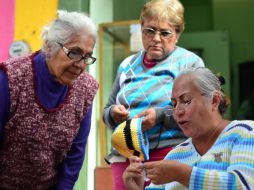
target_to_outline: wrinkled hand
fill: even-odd
[[[114,105],[112,109],[112,114],[113,120],[117,123],[122,123],[124,121],[128,120],[129,116],[129,111],[127,110],[126,109],[123,105]]]
[[[123,179],[126,190],[143,190],[144,183],[143,168],[143,164],[140,159],[140,158],[133,156],[129,158],[130,164],[125,170],[122,177],[123,177]]]
[[[144,117],[142,121],[142,128],[143,132],[148,130],[155,126],[156,124],[156,113],[154,108],[150,108],[150,109],[145,110],[135,116],[135,118],[137,118]]]
[[[152,183],[157,184],[163,184],[168,183],[174,181],[176,181],[178,173],[179,172],[175,172],[180,168],[178,168],[180,163],[176,161],[172,160],[162,160],[160,161],[148,162],[144,163],[144,167],[146,171],[146,177],[150,179]]]

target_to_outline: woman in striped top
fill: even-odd
[[[229,105],[229,101],[223,93],[219,79],[207,68],[200,68],[196,69],[183,71],[175,80],[171,101],[172,101],[174,110],[173,115],[176,121],[186,136],[191,137],[179,145],[166,156],[164,160],[160,161],[145,163],[141,163],[139,159],[135,157],[130,158],[131,163],[124,173],[123,177],[126,188],[130,190],[143,189],[143,174],[146,173],[146,177],[153,182],[145,189],[150,190],[156,190],[160,189],[173,190],[191,189],[193,190],[210,189],[217,190],[226,189],[230,190],[235,189],[253,189],[254,185],[254,122],[249,120],[240,121],[236,120],[232,121],[227,120],[223,116]]]

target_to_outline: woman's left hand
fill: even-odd
[[[168,160],[160,160],[162,161],[148,162],[144,163],[144,167],[146,172],[146,176],[150,179],[152,183],[157,184],[163,184],[168,183],[172,181],[175,181],[175,174],[178,172],[175,172],[175,165],[179,162]]]
[[[124,182],[125,188],[127,190],[139,190],[143,189],[144,183],[143,168],[143,164],[140,159],[140,158],[133,156],[129,158],[130,164],[127,168],[126,168],[122,176]]]
[[[150,179],[152,183],[157,184],[162,184],[169,183],[175,181],[177,181],[182,184],[188,187],[189,183],[189,179],[191,174],[192,169],[190,166],[186,165],[174,160],[161,160],[159,161],[150,162],[146,162],[145,161],[144,166],[146,173],[146,177]]]
[[[150,108],[150,109],[145,110],[135,116],[135,118],[137,118],[144,117],[142,121],[142,130],[145,131],[149,130],[150,129],[156,125],[156,112],[154,108]]]

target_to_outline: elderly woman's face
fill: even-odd
[[[78,62],[68,57],[66,51],[70,51],[70,50],[74,52],[82,55],[85,57],[91,55],[92,55],[94,46],[95,44],[95,39],[91,36],[86,36],[85,38],[73,39],[70,43],[66,44],[61,44],[65,47],[61,47],[59,43],[60,48],[55,57],[47,61],[47,63],[50,73],[54,76],[56,80],[63,84],[69,85],[70,84],[75,80],[76,80],[81,73],[85,70],[86,66],[86,65],[83,60],[82,60]]]
[[[212,105],[212,101],[209,101],[206,97],[202,95],[198,88],[194,85],[192,80],[186,75],[180,78],[175,81],[173,89],[171,98],[173,106],[174,112],[173,110],[173,115],[180,128],[181,128],[184,134],[189,137],[196,138],[200,137],[207,132],[208,128],[206,124],[208,124],[211,117],[213,107]]]
[[[177,42],[177,38],[178,34],[176,32],[174,27],[167,22],[165,20],[164,22],[160,21],[150,20],[152,21],[144,21],[144,22],[142,26],[142,37],[143,45],[147,53],[148,58],[153,59],[161,59],[168,55],[171,51],[173,51]]]

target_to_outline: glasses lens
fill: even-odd
[[[163,38],[171,38],[173,34],[171,31],[167,30],[162,30],[150,28],[144,28],[143,31],[144,34],[149,37],[154,37],[154,36],[156,33],[156,31],[159,31],[160,36]]]
[[[82,59],[82,55],[78,52],[77,52],[70,50],[67,56],[71,59],[75,60],[76,61],[80,61]]]
[[[161,31],[160,33],[162,37],[167,38],[171,37],[173,33],[170,31]]]
[[[154,29],[150,28],[144,28],[143,31],[144,34],[150,37],[154,36],[156,32]]]
[[[85,64],[89,65],[94,63],[96,59],[92,57],[87,57],[85,59],[84,58]]]

